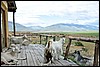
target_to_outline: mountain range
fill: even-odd
[[[60,23],[49,26],[45,27],[37,26],[31,26],[27,27],[22,25],[18,23],[15,23],[16,31],[25,31],[38,32],[69,32],[74,31],[72,32],[77,31],[82,31],[95,30],[99,30],[99,27],[91,25],[86,25],[72,24]],[[10,21],[8,21],[9,31],[13,31],[13,23]]]

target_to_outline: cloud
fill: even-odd
[[[15,15],[15,19],[16,23],[19,23],[24,25],[29,26],[29,23],[34,26],[45,26],[43,27],[58,23],[74,23],[85,24],[89,24],[96,21],[98,24],[99,22],[99,1],[15,1],[17,6],[17,9]],[[13,14],[9,14],[8,20],[13,20],[11,19],[12,17],[11,15]]]

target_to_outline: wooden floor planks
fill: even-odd
[[[28,58],[25,60],[19,60],[17,64],[19,65],[13,65],[16,66],[40,66],[41,64],[41,62],[42,64],[44,60],[43,55],[44,57],[43,51],[44,53],[44,45],[35,44],[31,44],[28,46],[20,46],[22,47],[21,52],[22,53],[18,53],[17,57],[20,58],[26,58],[24,57]],[[74,63],[68,62],[67,60],[54,60],[56,61],[48,66],[78,66]],[[4,66],[3,64],[2,66]],[[7,65],[6,64],[6,66],[7,66]],[[12,66],[12,65],[11,64],[11,66]]]

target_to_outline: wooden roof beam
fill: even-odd
[[[16,12],[16,8],[17,9],[15,1],[7,1],[8,7],[8,11],[11,12]]]

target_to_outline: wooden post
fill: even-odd
[[[13,25],[14,35],[15,37],[15,30],[16,32],[15,27],[15,12],[13,12]]]
[[[94,55],[94,59],[93,66],[98,66],[98,62],[99,52],[99,42],[96,42],[95,45]]]
[[[56,36],[54,36],[53,39],[54,42],[56,37]]]
[[[71,39],[69,39],[69,42],[66,48],[66,50],[64,60],[68,59],[66,58],[68,55],[69,50],[71,43]]]
[[[47,44],[48,40],[48,36],[46,36],[46,41],[45,46]]]
[[[3,35],[1,34],[1,52],[2,52],[2,44],[3,44]],[[2,33],[2,32],[1,32]]]
[[[9,47],[8,40],[8,10],[6,10],[5,13],[5,27],[6,25],[5,30],[5,43],[6,45],[4,46]]]
[[[42,35],[40,35],[40,45],[41,43],[41,39]]]
[[[4,45],[3,43],[4,47],[8,47],[8,12],[7,8],[2,1],[2,10],[1,8],[2,14],[2,27],[4,39],[3,42],[4,40]],[[4,7],[4,8],[3,9],[3,7]]]

